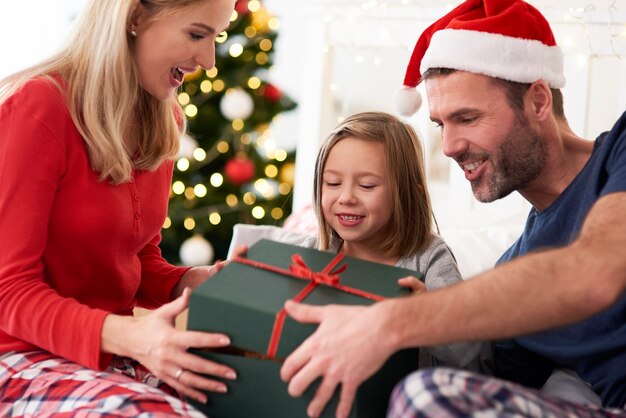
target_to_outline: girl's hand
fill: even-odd
[[[187,351],[189,347],[223,347],[230,344],[229,338],[223,334],[179,330],[174,327],[174,319],[188,307],[190,289],[185,289],[180,297],[145,316],[137,318],[108,315],[103,326],[102,351],[130,357],[140,362],[159,378],[182,394],[206,404],[207,398],[201,391],[224,393],[228,390],[224,383],[202,375],[215,376],[228,379],[236,379],[236,372],[229,367],[204,359]]]
[[[398,284],[403,287],[411,289],[413,293],[418,293],[423,292],[427,290],[425,284],[413,276],[408,276],[398,280]]]

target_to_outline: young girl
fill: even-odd
[[[413,129],[393,116],[382,112],[366,112],[351,116],[338,125],[322,144],[315,164],[314,193],[314,204],[319,226],[317,240],[309,240],[305,245],[328,251],[339,252],[366,260],[413,270],[424,273],[426,290],[432,290],[460,282],[462,279],[451,251],[444,241],[433,232],[433,220],[425,176],[421,145]],[[428,363],[474,369],[478,369],[478,355],[481,349],[481,343],[464,343],[428,348],[434,359],[429,359]],[[400,284],[418,291],[423,290],[423,285],[414,278],[400,279]]]
[[[75,33],[61,52],[40,64],[0,81],[0,416],[131,416],[203,416],[189,405],[157,388],[207,401],[203,391],[226,392],[226,385],[218,378],[234,379],[234,370],[187,353],[189,347],[215,347],[229,344],[226,335],[175,330],[174,318],[187,307],[189,292],[220,268],[205,266],[191,269],[169,265],[158,250],[161,228],[166,216],[174,159],[184,126],[183,113],[175,98],[186,72],[213,67],[216,36],[228,26],[235,0],[90,0],[77,24]],[[156,310],[138,319],[132,316],[135,305]]]

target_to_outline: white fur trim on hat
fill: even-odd
[[[562,88],[565,84],[565,78],[563,74],[563,54],[559,46],[549,46],[539,41],[511,37],[498,34],[470,30],[448,29],[442,29],[433,34],[428,48],[421,62],[420,70],[422,74],[430,68],[447,68],[471,72],[522,83],[531,83],[541,79],[545,81],[553,88]]]
[[[394,99],[397,111],[400,115],[408,117],[416,113],[419,109],[422,103],[421,95],[416,88],[404,86],[396,92]]]

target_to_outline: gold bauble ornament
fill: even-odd
[[[290,162],[282,165],[279,176],[281,182],[283,182],[293,186],[295,178],[295,164]]]
[[[251,22],[255,29],[260,33],[267,32],[270,30],[269,23],[272,17],[265,9],[262,8],[252,14]]]

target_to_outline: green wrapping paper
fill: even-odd
[[[188,329],[211,332],[222,332],[230,336],[233,349],[218,351],[192,350],[198,355],[231,366],[237,371],[238,377],[236,381],[225,381],[228,387],[228,394],[210,394],[207,405],[193,404],[212,418],[229,417],[264,417],[281,418],[306,417],[306,408],[316,390],[317,382],[301,398],[291,398],[287,392],[287,384],[280,379],[279,372],[283,360],[316,329],[316,325],[300,324],[287,316],[277,342],[275,356],[268,358],[268,351],[277,315],[283,308],[285,301],[296,297],[311,281],[236,262],[231,263],[191,293]],[[381,370],[360,387],[351,417],[361,418],[385,416],[389,396],[395,384],[404,376],[418,368],[418,349],[402,350],[392,356]],[[346,256],[338,265],[348,265],[339,275],[340,285],[386,298],[408,295],[409,291],[398,286],[397,279],[411,275],[422,278],[418,272],[365,261]],[[288,271],[293,262],[292,258],[296,253],[313,272],[321,272],[334,259],[335,254],[264,240],[249,248],[246,258]],[[369,305],[375,301],[319,283],[304,299],[304,303],[316,305],[336,304]],[[338,397],[337,392],[322,416],[333,417]]]

